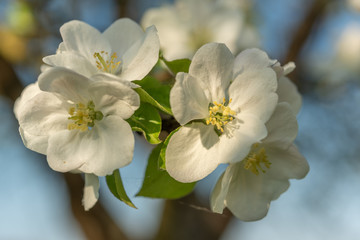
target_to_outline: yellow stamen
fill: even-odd
[[[223,97],[223,103],[219,103],[215,101],[209,106],[209,116],[206,120],[206,124],[208,125],[213,124],[222,134],[224,131],[223,125],[224,126],[233,120],[236,113],[235,111],[231,110],[229,106],[228,105],[232,100],[231,98],[227,104],[225,97],[224,99]]]
[[[94,57],[96,61],[96,65],[99,70],[106,72],[113,73],[113,74],[117,72],[121,63],[121,61],[117,61],[117,59],[118,57],[116,52],[115,52],[110,56],[110,60],[108,52],[103,51],[99,52],[101,53],[95,52],[93,56]]]
[[[249,170],[256,175],[259,175],[260,171],[258,170],[260,170],[264,173],[266,173],[266,170],[262,168],[261,164],[267,168],[268,170],[270,167],[271,163],[267,158],[266,152],[264,147],[259,148],[259,143],[255,143],[252,147],[250,152],[247,157],[243,160],[244,162],[244,168],[248,170]]]
[[[101,121],[103,117],[103,114],[99,111],[95,111],[95,106],[93,102],[94,101],[89,101],[87,105],[80,103],[75,104],[75,107],[70,107],[68,112],[70,116],[71,117],[68,117],[69,120],[73,120],[75,122],[69,123],[68,122],[68,127],[67,125],[68,130],[75,130],[85,131],[94,126],[95,124],[95,120]]]

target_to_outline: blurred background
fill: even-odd
[[[89,239],[219,239],[223,240],[302,239],[339,239],[354,240],[360,237],[360,144],[360,70],[360,0],[186,0],[179,1],[150,0],[0,0],[0,184],[0,239],[45,239],[49,240],[72,239],[76,240]],[[164,54],[167,58],[191,57],[194,51],[206,42],[225,42],[235,54],[245,48],[257,47],[266,51],[272,59],[277,59],[283,64],[293,60],[298,68],[289,76],[297,85],[303,96],[303,107],[298,117],[299,133],[296,142],[300,150],[310,163],[310,171],[305,179],[292,181],[289,190],[272,203],[268,215],[260,221],[247,223],[234,219],[228,211],[221,215],[210,213],[208,198],[214,184],[224,168],[220,166],[218,170],[198,184],[194,193],[182,199],[170,201],[134,197],[140,188],[147,163],[147,157],[153,148],[140,135],[136,135],[135,157],[132,163],[121,170],[125,187],[138,210],[130,208],[112,196],[107,187],[105,181],[101,178],[100,201],[90,212],[84,212],[81,203],[83,183],[79,175],[56,173],[48,167],[45,157],[25,148],[18,133],[18,124],[13,114],[12,108],[23,87],[37,80],[44,55],[54,54],[61,39],[59,28],[64,22],[79,18],[103,32],[115,20],[121,17],[128,17],[140,23],[145,27],[154,24],[158,27],[160,39]]]

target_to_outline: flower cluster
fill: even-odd
[[[297,133],[297,126],[296,115],[301,105],[301,99],[294,85],[284,76],[295,68],[293,62],[281,68],[277,61],[270,60],[265,53],[257,49],[244,50],[235,58],[224,44],[210,43],[203,46],[196,52],[189,69],[189,73],[179,73],[176,77],[176,82],[171,91],[170,102],[175,117],[182,126],[170,139],[166,152],[166,168],[170,175],[181,182],[194,182],[206,177],[222,163],[229,164],[226,170],[217,183],[211,197],[211,206],[213,211],[221,213],[225,207],[229,208],[237,218],[248,221],[260,219],[266,215],[270,201],[275,199],[289,187],[289,178],[303,178],[308,172],[308,163],[299,153],[293,143]]]
[[[206,177],[221,164],[228,164],[227,168],[216,184],[211,197],[211,209],[220,214],[226,206],[240,219],[249,221],[260,219],[266,215],[270,203],[288,188],[290,178],[303,178],[310,168],[293,143],[298,132],[296,116],[301,106],[301,98],[296,88],[286,76],[296,66],[292,63],[282,66],[259,49],[248,49],[235,56],[224,43],[206,43],[198,49],[192,59],[183,59],[169,62],[164,59],[160,59],[176,76],[174,85],[163,85],[152,76],[150,71],[159,60],[160,43],[156,28],[152,26],[143,31],[139,25],[128,19],[119,19],[102,33],[81,21],[70,21],[60,28],[62,39],[56,54],[43,58],[44,64],[37,82],[28,86],[15,104],[14,111],[20,125],[19,130],[25,146],[34,151],[46,155],[49,167],[60,172],[84,173],[85,179],[83,203],[85,210],[92,208],[99,198],[99,176],[106,176],[108,186],[115,196],[130,206],[134,206],[125,192],[118,169],[132,162],[134,147],[133,131],[141,131],[149,142],[157,145],[150,156],[143,185],[137,196],[175,198],[187,195],[194,187],[194,183]],[[174,117],[180,125],[163,142],[159,139],[162,123],[158,110]]]
[[[125,120],[131,117],[140,106],[140,99],[138,95],[131,87],[136,86],[130,81],[141,79],[146,76],[158,60],[159,42],[155,27],[150,27],[144,32],[138,24],[128,19],[120,19],[112,24],[109,28],[102,33],[85,23],[78,21],[72,21],[63,25],[60,30],[63,40],[56,54],[44,58],[45,64],[43,70],[36,83],[28,86],[16,102],[14,111],[20,125],[20,133],[26,147],[32,150],[46,155],[49,166],[56,171],[63,172],[80,172],[85,173],[85,183],[83,203],[86,210],[90,209],[96,202],[98,198],[99,181],[97,176],[103,176],[112,174],[114,170],[122,167],[132,162],[134,146],[134,137],[130,126]]]

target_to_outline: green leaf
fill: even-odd
[[[191,60],[189,59],[179,59],[171,61],[168,61],[163,58],[161,58],[166,65],[172,72],[175,76],[178,72],[184,72],[188,73],[190,64],[191,64]]]
[[[159,145],[155,147],[149,157],[146,171],[144,181],[142,187],[139,192],[136,196],[141,196],[145,197],[158,198],[174,199],[182,197],[190,193],[193,189],[196,183],[183,183],[179,182],[174,179],[165,171],[158,168],[158,157],[163,144],[159,144]]]
[[[132,203],[130,199],[127,195],[124,188],[121,177],[119,169],[116,170],[115,169],[112,175],[108,175],[106,176],[106,180],[108,187],[114,196],[125,203],[126,204],[131,207],[136,208],[136,206]]]
[[[180,128],[179,126],[178,128],[171,132],[167,137],[162,145],[161,151],[160,152],[158,162],[159,163],[158,167],[163,170],[166,170],[165,157],[166,149],[168,145],[169,141],[173,134],[179,130]]]
[[[170,86],[162,88],[157,88],[155,84],[160,84],[157,80],[151,77],[147,76],[143,80],[139,81],[133,81],[133,83],[135,83],[139,85],[144,85],[144,89],[143,87],[133,89],[139,94],[141,102],[145,102],[150,104],[154,106],[164,112],[172,116],[173,115],[170,106],[169,102],[169,98]],[[148,87],[153,83],[153,87]],[[150,91],[152,95],[149,94]]]
[[[152,144],[158,144],[162,141],[159,139],[159,135],[161,131],[161,125],[162,123],[161,118],[156,108],[155,108],[151,105],[147,103],[141,103],[140,108],[126,121],[129,123],[132,128],[132,130],[142,132],[147,141]]]
[[[155,78],[150,76],[146,76],[145,78],[139,81],[132,81],[135,83],[139,85],[160,104],[165,107],[165,108],[170,109],[170,100],[169,102],[171,86],[167,84],[162,83]]]

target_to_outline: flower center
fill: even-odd
[[[115,73],[119,70],[119,67],[121,63],[121,61],[117,61],[118,59],[117,53],[115,51],[111,56],[107,53],[109,52],[102,51],[99,53],[100,52],[95,52],[93,56],[94,57],[96,61],[96,65],[99,70],[110,73],[114,74]]]
[[[266,152],[264,147],[259,147],[259,143],[255,143],[252,147],[250,152],[247,157],[243,160],[244,162],[244,168],[248,170],[249,170],[256,175],[259,175],[259,170],[260,170],[264,173],[267,171],[262,168],[261,164],[264,166],[268,169],[270,168],[271,162],[267,159]]]
[[[68,112],[70,115],[69,120],[73,120],[73,122],[68,124],[67,128],[69,129],[67,130],[72,130],[76,129],[81,131],[85,131],[92,128],[95,124],[95,120],[99,121],[103,119],[103,115],[101,111],[95,111],[95,106],[93,102],[94,101],[89,101],[86,105],[82,103],[76,103],[74,107],[70,107]]]
[[[207,125],[211,124],[215,126],[222,134],[224,131],[223,126],[235,119],[233,118],[236,114],[236,112],[232,110],[228,106],[229,102],[230,104],[232,100],[231,98],[228,103],[224,97],[223,99],[223,103],[218,103],[215,101],[209,105],[209,116],[210,117],[206,118],[206,123]]]

